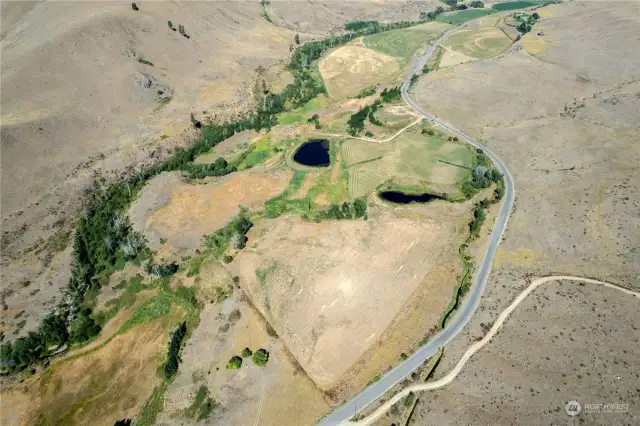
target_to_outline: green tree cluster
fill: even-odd
[[[318,218],[326,220],[335,219],[356,219],[365,217],[367,212],[367,206],[366,197],[360,197],[351,202],[346,201],[341,205],[333,204],[328,208],[318,213]]]
[[[179,354],[181,349],[183,339],[186,335],[187,328],[186,327],[186,322],[182,322],[173,332],[171,335],[170,342],[168,349],[168,353],[167,360],[164,367],[164,374],[166,379],[169,380],[177,373],[180,360]]]
[[[380,97],[384,103],[389,103],[394,102],[400,100],[401,96],[401,88],[400,86],[396,86],[389,89],[385,88],[381,93]]]
[[[242,365],[243,361],[241,357],[236,355],[231,358],[228,363],[226,367],[228,369],[239,369]]]
[[[260,349],[259,349],[254,353],[252,357],[254,364],[258,365],[259,366],[263,366],[267,364],[269,357],[269,352],[262,348]]]
[[[432,11],[427,12],[423,11],[420,12],[420,17],[427,20],[432,21],[436,20],[439,15],[445,12],[445,11],[444,7],[440,6],[437,7],[437,8]]]
[[[245,209],[241,209],[240,213],[225,227],[218,230],[213,234],[207,235],[204,237],[207,247],[215,249],[218,251],[223,252],[232,243],[233,248],[239,250],[245,247],[246,235],[253,225],[252,221],[248,217]]]

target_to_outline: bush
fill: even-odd
[[[245,358],[252,356],[252,351],[247,347],[242,351],[241,356]]]
[[[263,366],[267,364],[269,358],[269,354],[266,350],[261,348],[262,349],[260,349],[254,353],[252,358],[254,363],[255,364],[259,366]]]
[[[459,138],[456,136],[454,136],[453,139],[453,141],[457,141],[455,142],[459,141]]]
[[[139,9],[137,5],[135,4],[137,3],[132,3],[131,5],[133,10],[136,11],[140,10]]]
[[[236,355],[231,358],[228,363],[226,367],[228,369],[239,369],[242,365],[243,361],[241,357]]]

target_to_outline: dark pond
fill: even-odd
[[[296,152],[293,157],[293,160],[301,164],[308,166],[321,167],[325,167],[330,165],[329,144],[328,140],[313,139],[315,140],[310,140],[302,145]]]
[[[426,193],[422,194],[406,194],[402,192],[398,191],[384,191],[379,193],[379,196],[383,199],[387,201],[400,204],[421,203],[426,203],[438,199],[443,199],[443,197],[433,194]]]

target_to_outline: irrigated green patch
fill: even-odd
[[[329,105],[329,99],[326,95],[321,95],[315,98],[314,98],[302,106],[291,111],[282,113],[278,117],[278,124],[286,125],[307,123],[307,120],[315,113],[320,112]]]
[[[498,3],[492,5],[492,9],[499,11],[507,11],[525,8],[542,4],[545,0],[538,0],[540,1],[532,0],[522,0],[518,1],[514,1],[510,2]]]
[[[430,22],[409,28],[390,31],[367,36],[364,39],[364,45],[379,52],[399,58],[402,61],[406,61],[412,56],[422,47],[448,29],[449,27],[437,22]]]
[[[407,130],[391,142],[384,144],[355,140],[345,141],[343,148],[343,155],[352,165],[349,169],[349,191],[351,196],[363,196],[373,191],[383,183],[392,179],[396,188],[401,188],[407,192],[425,192],[429,190],[436,192],[457,193],[459,184],[469,177],[473,161],[473,153],[466,145],[449,139],[447,135],[436,134],[432,135],[423,134],[416,130]]]
[[[238,167],[239,170],[246,169],[262,163],[273,153],[274,147],[271,142],[270,135],[264,135],[252,148],[251,150]]]
[[[473,19],[492,14],[498,12],[489,8],[484,8],[482,9],[470,9],[447,13],[442,14],[437,17],[437,21],[445,22],[456,26]]]

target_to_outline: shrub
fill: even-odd
[[[459,138],[456,136],[454,136],[453,139],[453,141],[457,141],[455,142],[459,141]]]
[[[135,4],[137,3],[132,3],[131,5],[133,10],[136,11],[140,10],[139,9],[137,5]]]
[[[242,351],[241,356],[245,358],[252,356],[252,351],[247,347]]]
[[[231,263],[233,261],[233,257],[229,255],[225,255],[223,258],[223,262],[229,264],[227,263]]]
[[[372,132],[368,131],[366,131],[365,134],[365,136],[369,137],[373,137],[375,135]]]
[[[172,21],[169,20],[168,23],[168,27],[171,29],[173,29],[173,26]]]
[[[231,358],[228,363],[226,367],[228,369],[239,369],[242,365],[243,361],[241,357],[236,355]]]
[[[400,356],[401,359],[404,360],[408,359],[408,355],[405,353],[401,353]]]
[[[254,353],[252,358],[254,363],[255,364],[259,366],[263,366],[267,364],[269,358],[269,354],[266,350],[261,348]]]

